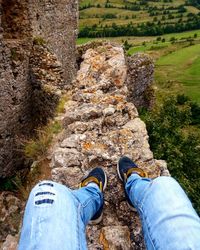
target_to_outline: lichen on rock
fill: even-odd
[[[103,220],[98,226],[87,226],[87,236],[89,249],[144,249],[144,246],[140,222],[137,213],[130,211],[126,203],[122,185],[117,177],[116,168],[118,160],[123,154],[133,159],[139,166],[147,171],[152,178],[160,175],[161,170],[166,172],[165,162],[155,160],[149,146],[148,140],[148,136],[144,122],[139,118],[137,110],[133,103],[126,100],[129,94],[126,84],[127,74],[127,67],[124,52],[121,46],[106,43],[99,46],[88,49],[82,57],[82,62],[73,86],[72,97],[67,106],[63,121],[64,130],[63,137],[53,150],[51,158],[52,175],[52,179],[74,189],[78,187],[78,183],[83,176],[95,166],[102,166],[107,173],[109,178],[108,188],[105,193],[105,203]]]

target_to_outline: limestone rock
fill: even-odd
[[[160,175],[163,176],[171,176],[168,169],[167,170],[167,165],[166,161],[162,160],[156,160],[155,163],[159,168],[160,170]]]
[[[126,155],[134,160],[138,165],[149,173],[150,177],[154,177],[159,176],[164,165],[159,161],[154,160],[148,141],[148,136],[144,122],[138,116],[138,112],[134,104],[127,100],[128,94],[128,90],[126,85],[127,69],[124,53],[121,47],[114,44],[104,43],[97,47],[91,47],[82,54],[80,69],[77,74],[77,79],[73,82],[72,99],[65,108],[66,112],[63,119],[64,129],[63,138],[60,139],[53,152],[51,164],[52,168],[52,179],[56,181],[64,184],[72,188],[76,188],[82,177],[88,173],[93,167],[100,166],[105,170],[109,178],[108,186],[105,193],[105,202],[103,220],[98,226],[87,226],[87,240],[89,249],[132,249],[141,250],[145,249],[142,234],[141,225],[137,213],[130,210],[126,202],[122,184],[118,179],[116,174],[117,162],[122,155]],[[141,72],[145,71],[145,59],[141,56],[137,56],[138,60],[135,64],[135,71]],[[144,79],[135,76],[135,81]]]
[[[80,163],[82,156],[81,158],[81,153],[79,153],[76,149],[72,148],[58,148],[54,154],[52,164],[53,167],[63,167],[63,168],[76,166],[80,166],[81,162]]]
[[[137,53],[127,58],[127,66],[128,70],[127,75],[126,84],[129,90],[129,92],[128,96],[129,100],[135,104],[137,108],[141,107],[152,108],[154,101],[155,97],[154,96],[154,92],[151,86],[152,82],[153,82],[154,64],[151,58],[147,55],[145,55],[141,53]]]
[[[51,117],[54,110],[62,89],[66,89],[71,84],[76,72],[76,65],[75,50],[77,33],[78,9],[78,0],[33,1],[19,0],[13,1],[1,0],[0,5],[0,76],[0,160],[0,178],[8,177],[12,175],[20,168],[25,168],[24,156],[22,153],[21,140],[33,133],[34,128]],[[38,116],[36,120],[34,116]]]
[[[100,242],[102,243],[103,247],[104,250],[130,250],[131,246],[130,238],[130,234],[129,230],[127,226],[108,226],[102,228],[100,238]]]
[[[14,235],[18,233],[19,227],[21,221],[23,208],[24,208],[24,203],[18,198],[13,194],[10,192],[1,192],[0,195],[0,242],[4,241],[6,238],[8,234],[10,234]]]
[[[80,141],[85,139],[86,137],[85,135],[81,134],[74,134],[69,137],[65,139],[64,140],[63,142],[62,140],[61,147],[66,148],[77,148]]]
[[[18,242],[18,241],[17,237],[11,236],[13,235],[8,235],[6,238],[5,242],[3,244],[1,249],[4,250],[17,250]]]
[[[52,177],[54,180],[55,181],[67,186],[67,187],[74,188],[78,188],[78,185],[81,181],[82,176],[83,178],[83,174],[79,167],[71,167],[69,168],[54,168],[52,171]]]

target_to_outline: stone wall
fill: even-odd
[[[62,89],[71,82],[75,73],[75,43],[77,23],[77,1],[71,0],[54,1],[2,0],[0,2],[0,100],[0,179],[14,174],[18,168],[23,166],[24,160],[21,150],[21,144],[20,140],[31,134],[35,125],[35,115],[41,114],[47,116],[41,109],[41,102],[46,104],[43,100],[51,99],[48,103],[51,104],[52,95],[45,92],[44,78],[48,86],[57,84],[58,89]],[[42,60],[44,67],[43,75],[37,75],[33,64]],[[35,50],[34,40],[38,42],[37,49],[40,44],[41,49],[39,55]],[[48,74],[52,79],[52,72],[54,72],[55,82],[45,78]],[[49,55],[52,55],[50,62],[55,66],[49,67]],[[48,58],[43,58],[45,54]],[[55,73],[59,71],[59,74]]]

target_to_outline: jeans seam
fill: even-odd
[[[142,219],[147,226],[147,231],[148,237],[151,243],[151,245],[152,245],[154,250],[155,250],[159,248],[156,248],[152,238],[153,238],[151,235],[149,223],[148,224],[147,217],[145,215],[144,210],[141,208],[139,208],[140,214],[144,216],[140,216],[142,217]]]
[[[144,191],[144,195],[140,203],[140,205],[138,205],[139,210],[140,214],[144,216],[141,216],[143,221],[145,221],[145,223],[147,227],[147,231],[149,240],[150,240],[151,244],[152,245],[154,249],[158,249],[160,248],[156,247],[152,236],[151,233],[150,227],[148,221],[148,217],[147,217],[145,212],[143,208],[144,206],[145,198],[147,197],[149,190],[152,186],[154,184],[154,180],[151,180],[148,186]]]
[[[68,188],[67,188],[68,190],[71,194],[75,200],[75,206],[77,206],[77,211],[76,222],[77,226],[76,231],[77,236],[76,234],[76,239],[78,239],[78,244],[77,249],[80,250],[81,250],[81,248],[80,241],[81,243],[80,235],[81,235],[79,222],[81,211],[81,204],[77,197],[73,194],[73,191]]]
[[[153,180],[151,180],[148,186],[144,189],[144,193],[142,198],[141,201],[136,202],[137,207],[140,209],[142,209],[144,202],[145,199],[148,193],[148,189],[150,189],[153,183]]]
[[[77,234],[78,238],[77,236],[78,240],[78,249],[80,250],[81,249],[80,244],[81,239],[80,238],[81,233],[80,230],[79,222],[81,210],[81,205],[82,204],[78,203],[77,216]]]
[[[91,202],[95,202],[95,199],[94,198],[91,198],[87,199],[82,205],[81,203],[82,208],[84,208]]]

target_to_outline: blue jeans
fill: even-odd
[[[21,235],[19,245],[19,250],[47,250],[75,250],[79,249],[83,250],[87,249],[85,233],[85,228],[89,221],[102,205],[103,199],[102,195],[99,189],[95,184],[73,191],[60,184],[48,181],[43,181],[34,188],[31,193],[26,207]],[[191,249],[196,250],[200,249],[200,220],[184,192],[177,182],[172,177],[159,177],[153,180],[139,177],[137,174],[133,174],[128,179],[126,186],[126,191],[131,201],[138,210],[142,223],[145,241],[148,250],[154,249],[171,250],[187,250]]]
[[[86,226],[90,220],[102,205],[103,201],[103,196],[100,190],[96,184],[81,188],[81,189],[73,191],[63,185],[50,181],[43,181],[35,186],[31,192],[26,207],[23,222],[22,232],[21,233],[18,250],[75,250],[79,249],[83,250],[87,248],[85,233]]]
[[[145,242],[146,246],[148,250],[156,249],[165,250],[200,250],[200,219],[193,208],[191,203],[183,190],[177,182],[172,177],[159,177],[155,179],[142,178],[136,174],[132,174],[128,179],[126,186],[126,191],[132,203],[139,213],[142,224]]]

